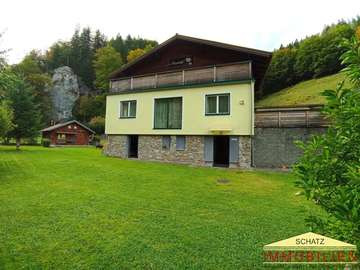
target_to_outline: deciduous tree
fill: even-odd
[[[34,50],[27,54],[21,62],[13,67],[14,71],[21,75],[24,79],[31,87],[34,100],[40,110],[42,127],[48,125],[51,118],[52,108],[52,104],[50,96],[51,84],[51,78],[49,74],[45,72],[46,67],[44,61],[44,59],[40,52]]]
[[[10,132],[13,127],[13,122],[12,124],[13,117],[13,113],[8,105],[6,101],[0,101],[0,137],[2,138],[9,132]]]
[[[101,48],[96,51],[94,62],[93,64],[94,66],[96,77],[95,83],[96,87],[103,90],[107,90],[109,87],[109,78],[110,74],[120,67],[121,67],[122,63],[122,57],[110,44],[105,47]]]

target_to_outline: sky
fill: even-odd
[[[128,34],[156,40],[161,43],[177,33],[227,43],[271,51],[279,46],[321,31],[325,25],[337,22],[340,19],[350,19],[360,14],[360,0],[252,0],[248,1],[238,0],[179,0],[175,1],[167,0],[135,0],[131,1],[111,0],[94,1],[90,0],[22,0],[5,0],[1,2],[0,31],[4,33],[0,43],[0,50],[11,49],[7,54],[7,61],[12,64],[19,62],[27,53],[33,49],[45,50],[55,42],[60,40],[65,41],[70,39],[76,27],[90,27],[94,30],[98,29],[109,38],[114,37],[118,33],[124,36]]]

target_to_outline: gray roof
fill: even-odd
[[[95,134],[95,132],[93,130],[81,123],[76,120],[73,120],[69,121],[61,123],[45,128],[41,130],[41,132],[45,132],[54,130],[67,125],[75,123],[92,133]]]

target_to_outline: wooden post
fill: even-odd
[[[131,77],[130,86],[131,90],[133,90],[133,77]]]
[[[278,111],[278,126],[280,129],[281,125],[281,115],[280,117],[281,112],[279,111]]]
[[[308,111],[305,111],[306,123],[306,127],[309,127],[309,118]]]
[[[182,84],[185,85],[185,70],[182,70]]]
[[[214,66],[213,71],[213,82],[216,82],[216,77],[217,73],[216,66]]]

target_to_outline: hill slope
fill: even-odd
[[[321,104],[325,103],[325,97],[321,96],[321,92],[327,89],[335,89],[336,85],[344,79],[345,75],[341,73],[336,74],[317,79],[308,80],[297,84],[291,87],[280,90],[280,91],[265,97],[255,103],[257,107],[266,107],[283,106],[302,105],[317,104]]]

